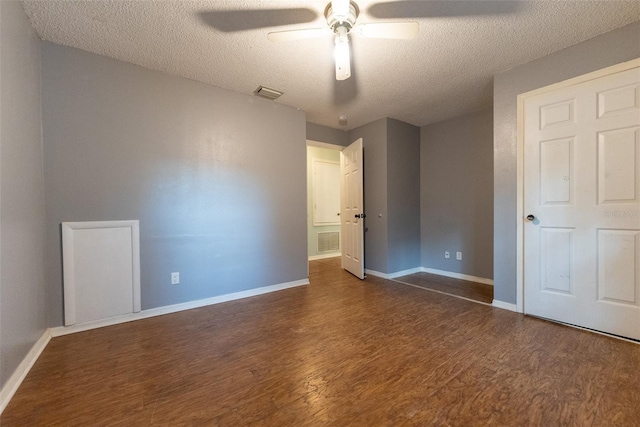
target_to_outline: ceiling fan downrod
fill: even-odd
[[[346,0],[333,1],[327,4],[324,14],[328,25],[331,30],[335,32],[336,26],[345,26],[348,33],[354,26],[359,13],[359,8],[355,2]],[[348,8],[343,6],[348,4]],[[335,8],[333,4],[337,4]]]

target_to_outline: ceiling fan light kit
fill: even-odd
[[[345,28],[340,25],[337,29],[335,36],[335,48],[334,53],[335,57],[336,79],[339,80],[345,80],[349,78],[351,74],[350,67],[350,52],[348,36]]]
[[[336,80],[346,80],[351,76],[350,61],[350,50],[348,33],[351,31],[359,13],[359,10],[356,4],[348,0],[335,0],[328,4],[325,10],[325,15],[329,28],[335,33],[335,47],[334,54],[335,60]]]

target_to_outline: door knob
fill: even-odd
[[[364,219],[366,216],[367,215],[363,213],[361,214],[355,214],[355,218],[357,218]]]
[[[533,221],[535,218],[535,216],[531,214],[527,215],[526,219],[530,221]]]

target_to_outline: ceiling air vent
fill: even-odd
[[[259,86],[254,92],[255,95],[261,97],[271,100],[274,100],[280,97],[283,93],[279,91],[269,88],[263,86]]]

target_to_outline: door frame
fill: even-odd
[[[322,142],[316,140],[306,139],[306,147],[315,147],[328,149],[335,150],[341,152],[346,147],[340,145]],[[309,237],[308,234],[308,226],[305,233],[306,239],[306,244],[307,258],[308,260],[309,255],[308,246],[308,241]],[[309,189],[307,185],[305,194],[307,199],[309,197],[308,193]],[[309,264],[307,260],[307,275],[309,275]],[[307,218],[309,215],[313,215],[313,212],[309,212],[307,208]],[[342,197],[342,190],[340,187],[340,197]],[[340,225],[340,229],[341,237],[343,231]],[[341,252],[342,250],[342,244],[341,246]]]
[[[628,70],[633,68],[640,67],[640,58],[632,60],[611,66],[592,72],[517,95],[517,135],[516,156],[517,160],[516,169],[517,200],[516,219],[517,230],[516,233],[516,312],[520,313],[524,313],[524,199],[524,139],[525,135],[524,128],[524,110],[525,100],[531,97],[550,92]]]

